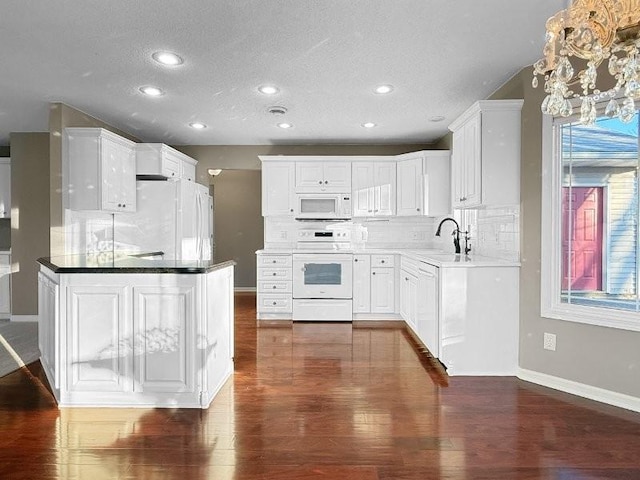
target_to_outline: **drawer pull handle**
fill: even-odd
[[[385,260],[383,260],[380,262],[384,264],[385,262]]]
[[[278,274],[275,272],[274,271],[272,275],[275,276]]]
[[[277,305],[277,302],[275,301],[273,301],[273,305]]]
[[[276,285],[272,285],[274,286],[271,288],[276,289],[277,288]]]
[[[272,263],[275,264],[276,262],[276,260],[273,260]]]
[[[376,272],[372,272],[372,275],[376,275]]]

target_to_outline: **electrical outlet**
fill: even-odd
[[[543,346],[544,349],[554,351],[556,350],[556,335],[551,333],[546,333],[545,331],[544,335]]]

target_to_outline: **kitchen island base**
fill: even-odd
[[[39,276],[39,343],[42,365],[59,407],[144,407],[207,408],[233,371],[233,262],[218,268],[209,268],[187,273],[125,273],[68,273],[51,265],[41,265]]]

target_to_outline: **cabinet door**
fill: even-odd
[[[351,192],[351,162],[347,161],[342,162],[323,162],[323,182],[324,190],[328,193],[344,193]]]
[[[371,271],[371,313],[394,313],[395,309],[395,293],[394,268],[373,268]]]
[[[295,183],[296,191],[301,193],[321,191],[324,185],[323,171],[322,162],[295,162]]]
[[[0,218],[10,218],[11,214],[11,166],[8,159],[2,158],[0,161]]]
[[[295,176],[295,164],[292,162],[262,162],[262,216],[294,216],[294,196],[293,196]]]
[[[464,143],[465,147],[464,152],[463,166],[464,170],[464,205],[467,207],[479,206],[481,203],[481,114],[478,114],[464,126]]]
[[[438,268],[429,265],[424,268],[419,268],[417,308],[417,332],[418,336],[434,357],[439,357],[439,295]]]
[[[464,185],[465,179],[464,165],[465,151],[466,147],[465,142],[464,130],[460,129],[453,133],[452,169],[451,176],[452,204],[454,208],[464,208],[465,189]]]
[[[135,211],[136,203],[135,164],[135,153],[133,149],[107,138],[101,138],[100,157],[102,177],[102,209],[115,212],[130,211]]]
[[[192,320],[199,317],[195,312],[195,296],[193,287],[178,287],[162,286],[160,287],[134,287],[134,346],[136,354],[135,360],[134,391],[147,392],[194,392],[194,378],[195,336]]]
[[[127,300],[125,287],[105,286],[72,286],[67,288],[67,336],[68,354],[67,389],[71,391],[110,392],[131,390],[131,365],[134,348],[129,319],[127,315]]]
[[[55,350],[58,343],[56,336],[58,333],[58,296],[59,286],[41,273],[38,274],[38,344],[41,354],[41,362],[54,384],[53,387],[57,389],[60,388],[58,374],[59,353]]]
[[[422,157],[406,160],[398,162],[397,167],[397,216],[410,216],[421,215],[422,181]]]
[[[371,310],[371,280],[370,255],[354,255],[353,264],[353,313],[369,313]]]
[[[401,298],[400,309],[402,318],[404,319],[414,332],[417,332],[416,318],[417,316],[417,294],[418,280],[414,275],[404,270],[401,273],[401,279],[400,292]]]
[[[396,214],[396,162],[386,162],[384,163],[376,163],[374,173],[374,214],[377,216],[391,216]]]
[[[430,216],[446,216],[452,213],[451,204],[451,168],[449,151],[435,151],[432,153],[426,152],[423,160],[424,192],[424,214]]]
[[[352,167],[352,200],[353,204],[352,211],[352,216],[357,217],[371,216],[375,213],[373,211],[374,199],[374,190],[373,186],[374,180],[374,171],[373,164],[369,162],[355,162]]]

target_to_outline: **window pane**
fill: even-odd
[[[304,285],[341,285],[342,279],[341,264],[337,263],[321,263],[317,264],[313,263],[305,263],[304,278]]]
[[[562,263],[561,274],[562,302],[582,305],[638,311],[638,181],[637,177],[638,157],[638,114],[632,123],[626,124],[614,119],[600,117],[594,126],[585,126],[576,123],[561,125],[562,191],[561,241]]]

